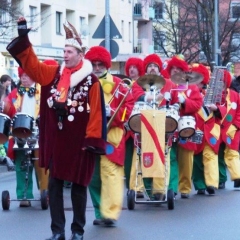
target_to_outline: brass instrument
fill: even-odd
[[[204,105],[206,106],[212,104],[218,104],[222,105],[222,94],[224,87],[224,69],[226,69],[226,67],[219,66],[215,66],[209,82],[209,85],[206,91],[206,93],[204,99]]]
[[[127,78],[123,78],[121,82],[119,83],[114,92],[112,97],[108,103],[110,106],[110,104],[115,97],[116,94],[120,94],[120,95],[124,96],[121,101],[119,105],[115,111],[114,113],[109,120],[107,124],[107,132],[108,132],[111,126],[111,125],[117,114],[124,102],[130,91],[131,91],[132,83],[131,79]],[[127,92],[125,93],[124,93],[120,91],[119,90],[122,85],[125,88],[127,88]],[[126,114],[126,112],[123,113]]]

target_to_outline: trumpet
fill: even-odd
[[[127,78],[123,78],[121,82],[119,83],[114,92],[112,98],[108,101],[109,106],[117,94],[119,94],[123,96],[123,97],[119,105],[114,112],[114,113],[109,120],[107,124],[107,132],[108,132],[110,128],[112,123],[120,109],[129,93],[130,92],[132,87],[132,83],[131,79]],[[119,91],[121,86],[124,86],[122,87],[127,88],[127,91],[125,93],[120,91]],[[126,114],[126,110],[125,108],[122,119],[124,122],[124,119]]]

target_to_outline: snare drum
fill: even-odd
[[[178,111],[173,105],[168,106],[170,107],[165,106],[159,107],[159,110],[162,110],[166,112],[166,121],[165,132],[168,133],[172,133],[177,129],[178,125],[179,116]]]
[[[0,144],[2,144],[8,141],[9,136],[10,132],[11,124],[11,119],[6,115],[2,113],[0,113]]]
[[[29,115],[24,113],[17,113],[14,117],[13,119],[12,134],[15,137],[22,138],[26,138],[31,136],[32,134],[34,118]]]
[[[195,132],[195,128],[196,122],[194,117],[190,116],[182,116],[181,118],[180,116],[178,123],[178,127],[179,137],[184,138],[190,138]]]
[[[153,109],[152,106],[151,106],[148,104],[147,103],[138,101],[139,102],[136,102],[134,106],[130,117],[128,123],[129,127],[132,131],[136,133],[140,133],[141,131],[141,126],[140,111],[143,110],[149,110]]]

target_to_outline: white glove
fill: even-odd
[[[178,95],[178,99],[179,103],[184,103],[185,101],[185,100],[184,96],[180,93]]]
[[[170,101],[171,100],[171,96],[170,92],[165,92],[164,94],[164,98],[166,101]]]
[[[147,92],[145,93],[144,102],[151,103],[152,99],[153,101],[153,96],[152,92]]]
[[[111,109],[109,104],[105,104],[106,114],[107,117],[110,117],[111,115]]]

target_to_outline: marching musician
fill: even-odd
[[[172,73],[171,78],[172,81],[177,84],[177,89],[172,89],[172,97],[177,97],[180,105],[179,113],[180,117],[193,117],[194,120],[196,112],[200,109],[202,105],[203,99],[198,88],[194,83],[194,77],[192,80],[191,85],[188,85],[189,80],[186,74],[183,80],[182,78],[175,80],[174,76],[183,74],[183,72],[179,73],[181,74]],[[194,152],[196,148],[196,144],[186,140],[185,138],[179,138],[177,149],[177,155],[179,171],[179,191],[181,194],[181,198],[189,198],[189,194],[191,191],[191,186],[192,182],[191,182],[193,162],[193,158]],[[185,60],[178,56],[176,60],[183,61]]]
[[[66,220],[64,210],[63,184],[65,180],[72,182],[71,193],[71,197],[73,212],[73,219],[71,225],[71,240],[82,240],[86,221],[87,187],[91,179],[95,163],[95,156],[99,154],[105,154],[106,129],[105,118],[105,109],[102,96],[102,89],[96,76],[92,74],[92,66],[90,62],[84,58],[85,48],[74,26],[67,22],[64,25],[66,36],[64,47],[64,61],[61,66],[50,66],[40,62],[34,52],[27,33],[31,30],[27,28],[26,18],[19,16],[18,23],[18,37],[13,40],[6,48],[10,53],[22,67],[27,74],[42,86],[41,93],[39,139],[40,163],[46,170],[49,169],[49,187],[48,189],[52,236],[47,240],[65,240],[65,226]]]
[[[137,154],[136,149],[134,145],[134,133],[131,131],[127,131],[125,139],[126,151],[124,167],[125,176],[127,189],[135,189],[136,177],[136,166]],[[127,76],[131,78],[134,83],[139,77],[144,75],[144,73],[143,60],[139,58],[134,57],[130,57],[126,62],[125,67],[125,72]],[[141,179],[139,179],[137,189],[137,198],[142,198],[144,197],[143,192],[143,185]]]
[[[232,181],[234,181],[234,188],[240,188],[240,164],[239,155],[240,125],[240,98],[238,92],[234,91],[235,90],[230,89],[232,78],[231,74],[226,70],[224,70],[224,81],[223,98],[225,101],[227,112],[223,118],[221,122],[221,144],[219,150],[218,156],[219,170],[219,184],[221,189],[225,188],[225,183],[227,180],[226,167],[228,168],[230,175]]]
[[[133,84],[132,91],[133,96],[135,101],[143,101],[149,104],[151,104],[155,98],[156,101],[158,105],[157,107],[160,105],[166,105],[166,99],[164,99],[164,93],[166,92],[170,92],[171,87],[172,89],[173,84],[169,79],[165,79],[165,83],[163,87],[161,89],[157,89],[155,97],[150,90],[149,92],[149,89],[144,89],[137,81]],[[150,54],[145,58],[143,62],[146,75],[152,75],[161,76],[161,78],[163,78],[161,75],[161,70],[163,69],[162,65],[162,61],[160,57],[156,54]],[[164,200],[164,195],[162,190],[164,189],[164,183],[165,179],[161,178],[157,178],[155,177],[153,178],[144,178],[144,184],[146,189],[152,189],[152,193],[154,200]]]
[[[34,82],[20,66],[18,69],[18,74],[20,79],[20,83],[18,87],[13,90],[8,96],[6,100],[9,106],[7,113],[12,119],[16,113],[23,113],[27,114],[35,119],[39,116],[40,102],[40,97],[41,89],[40,85]],[[25,146],[23,142],[27,139],[19,139],[15,138],[15,140],[19,145],[19,149],[14,150],[14,160],[16,168],[16,191],[17,199],[24,199],[20,201],[20,207],[27,207],[31,206],[30,200],[26,200],[23,198],[29,199],[33,199],[33,181],[32,177],[33,173],[33,168],[31,167],[28,169],[22,164],[27,160],[26,151],[23,147]],[[36,175],[40,191],[47,190],[48,188],[48,175],[43,168],[39,168],[39,161],[35,159],[34,163],[34,167],[36,171]],[[38,149],[35,149],[33,153],[33,157],[37,159],[39,158]],[[26,185],[26,176],[28,170],[28,179],[27,189],[25,189]],[[13,144],[9,144],[9,151],[12,151]],[[13,138],[10,139],[10,143],[13,143]],[[24,196],[25,190],[26,192],[26,196]]]
[[[177,148],[178,144],[177,143],[177,133],[174,133],[171,145],[170,154],[170,170],[169,189],[173,189],[175,196],[176,196],[178,192],[179,178],[179,169],[178,165]],[[180,74],[185,72],[188,71],[188,66],[187,62],[182,59],[181,57],[176,55],[177,56],[174,56],[166,63],[167,65],[165,69],[166,74],[170,77],[168,78],[171,79],[171,75],[172,76],[176,74]],[[172,89],[176,89],[177,85],[173,83]]]
[[[106,115],[109,122],[115,112],[115,116],[112,120],[111,125],[108,125],[106,155],[102,155],[97,159],[95,169],[89,188],[95,212],[96,219],[93,221],[93,225],[105,225],[110,226],[115,224],[119,217],[122,208],[124,187],[124,183],[123,179],[124,175],[125,145],[124,128],[124,124],[131,112],[133,107],[133,99],[131,95],[127,93],[127,88],[120,79],[110,74],[108,70],[111,66],[111,55],[103,46],[94,46],[89,49],[85,56],[85,58],[91,61],[93,68],[93,73],[98,77],[103,89],[106,109]],[[122,105],[120,104],[124,97],[126,97]]]
[[[197,144],[196,145],[196,150],[194,155],[193,170],[192,176],[193,184],[195,189],[198,195],[205,194],[205,189],[209,195],[214,195],[215,191],[218,187],[219,178],[218,167],[218,153],[220,142],[220,122],[222,118],[226,113],[226,109],[225,104],[215,103],[212,102],[202,106],[200,110],[196,113],[196,129],[201,131],[203,133],[202,142]],[[210,75],[209,71],[206,66],[196,63],[191,65],[191,71],[199,73],[203,76],[203,80],[198,85],[200,92],[207,98],[206,93],[208,96],[207,84],[209,83]],[[216,88],[216,86],[210,84],[209,88]]]

